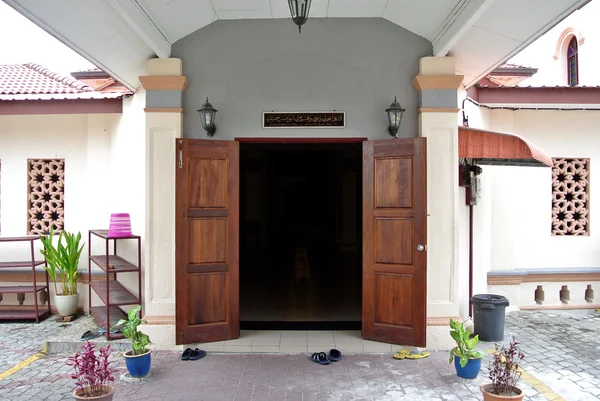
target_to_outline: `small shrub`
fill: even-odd
[[[492,382],[492,386],[491,393],[504,396],[511,395],[516,395],[514,390],[521,376],[522,372],[520,365],[525,356],[521,350],[519,344],[513,336],[508,346],[500,346],[497,342],[495,345],[495,351],[493,355],[493,360],[490,365],[489,370],[489,377]]]
[[[453,319],[450,319],[450,325],[451,329],[450,334],[457,344],[450,352],[449,363],[453,362],[455,356],[460,357],[460,366],[464,368],[470,359],[481,359],[485,356],[479,351],[474,348],[479,342],[478,334],[471,338],[471,333],[470,328],[465,328],[463,323]]]
[[[113,362],[108,361],[110,354],[110,345],[105,348],[100,348],[98,354],[94,353],[95,345],[87,341],[80,351],[77,351],[75,355],[69,356],[66,364],[73,367],[75,372],[71,378],[76,380],[76,390],[81,390],[80,396],[91,397],[98,396],[106,394],[104,386],[108,385],[114,381],[114,374],[118,371],[111,366]]]

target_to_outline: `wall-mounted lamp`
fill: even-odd
[[[208,97],[207,96],[206,101],[198,111],[200,115],[202,126],[206,131],[208,137],[212,137],[216,131],[215,120],[216,115],[217,111],[208,101]]]
[[[397,101],[395,96],[394,101],[386,111],[388,115],[389,124],[388,131],[390,135],[394,137],[398,137],[398,132],[403,114],[405,110],[400,105]]]

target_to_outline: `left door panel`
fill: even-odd
[[[176,283],[176,344],[219,341],[238,338],[240,333],[239,324],[239,143],[232,141],[217,141],[182,138],[176,140]]]

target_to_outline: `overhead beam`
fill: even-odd
[[[89,61],[91,63],[104,71],[120,82],[129,89],[134,92],[136,91],[136,84],[117,73],[111,68],[85,51],[54,29],[47,23],[39,18],[22,5],[16,0],[2,0],[7,4],[49,34]]]
[[[572,4],[565,9],[562,13],[556,16],[545,25],[538,30],[530,37],[501,58],[486,70],[481,72],[480,74],[469,81],[465,80],[464,84],[467,89],[478,82],[490,72],[504,63],[509,60],[546,33],[565,18],[575,11],[588,4],[591,0],[569,0]]]
[[[490,6],[496,0],[461,0],[456,6],[432,42],[433,44],[433,52],[436,57],[446,56],[449,51],[458,41],[475,23]]]
[[[156,54],[159,58],[166,58],[170,57],[171,48],[171,44],[142,7],[137,0],[107,0],[111,6],[121,17]]]

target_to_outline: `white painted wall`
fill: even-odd
[[[130,212],[134,234],[145,235],[145,136],[144,91],[124,100],[123,114],[101,114],[0,116],[0,137],[1,189],[0,216],[2,236],[16,236],[27,235],[27,158],[65,158],[65,229],[74,232],[80,231],[86,243],[80,263],[80,270],[88,270],[88,230],[93,229],[107,229],[112,212]],[[29,256],[26,247],[0,245],[0,261],[27,260]],[[133,275],[129,273],[122,275],[125,285],[137,291]],[[134,262],[137,255],[130,245],[119,248]],[[80,286],[80,306],[87,306],[87,287]],[[104,243],[97,239],[93,244],[93,253],[104,252]],[[2,304],[12,303],[15,294],[5,294]]]
[[[1,211],[2,235],[7,236],[27,235],[27,158],[65,158],[65,228],[70,231],[83,231],[92,226],[102,226],[105,210],[103,200],[107,177],[103,173],[109,169],[109,149],[111,132],[118,118],[118,115],[46,115],[0,116],[0,161],[2,165],[1,179],[2,191]],[[9,259],[15,255],[8,251],[0,253],[0,259]]]
[[[600,267],[600,233],[591,226],[590,236],[551,236],[551,169],[533,167],[484,166],[481,177],[482,191],[481,202],[474,208],[475,234],[476,281],[483,283],[488,270]],[[471,116],[482,110],[489,115],[488,124],[476,127],[512,133],[525,137],[554,157],[591,158],[590,164],[593,170],[596,158],[600,157],[600,139],[597,134],[600,123],[600,112],[593,111],[491,110],[484,109],[476,110],[473,105]],[[590,176],[590,202],[591,224],[595,221],[594,212],[600,205],[600,200],[595,197],[594,190],[600,183],[600,177],[592,170]]]
[[[508,62],[540,69],[533,77],[523,81],[519,86],[542,86],[567,85],[566,47],[572,35],[567,36],[561,43],[561,35],[567,28],[573,28],[579,41],[584,41],[579,46],[578,60],[579,66],[579,85],[591,86],[600,85],[600,76],[597,72],[600,61],[600,25],[597,18],[600,14],[600,1],[594,0],[579,10],[574,12]],[[558,59],[553,59],[558,45],[560,49]]]
[[[600,267],[600,234],[592,225],[590,236],[551,236],[551,172],[550,168],[492,167],[485,166],[484,175],[493,181],[492,198],[492,269],[497,270],[520,268]],[[510,132],[526,137],[553,157],[590,158],[592,170],[596,159],[600,156],[600,140],[597,134],[600,123],[600,112],[586,111],[540,111],[524,110],[518,111],[492,110],[490,129]],[[592,171],[590,175],[590,214],[593,223],[596,208],[600,208],[600,200],[594,196],[594,190],[600,183],[600,177]]]

